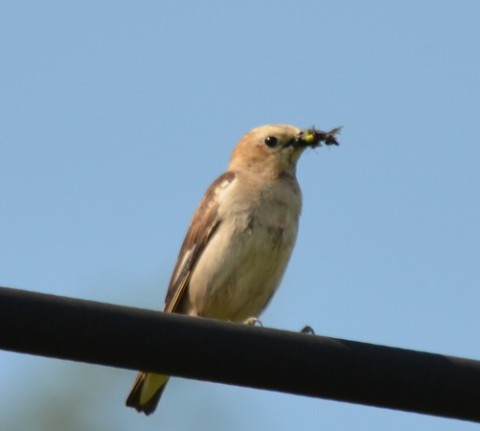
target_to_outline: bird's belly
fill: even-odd
[[[265,307],[281,281],[295,242],[297,231],[297,224],[283,225],[238,223],[238,221],[222,225],[217,231],[194,268],[189,286],[190,314],[233,321],[242,321],[253,316],[258,316]]]

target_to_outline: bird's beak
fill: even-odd
[[[339,145],[335,135],[338,134],[341,128],[339,127],[326,132],[310,128],[300,132],[289,144],[297,148],[301,148],[310,147],[314,148],[322,145],[323,142],[326,145]]]

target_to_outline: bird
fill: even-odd
[[[166,297],[164,311],[202,317],[238,322],[254,321],[266,307],[281,282],[296,241],[302,204],[302,193],[296,177],[297,162],[306,148],[314,148],[322,145],[338,145],[336,135],[341,128],[336,128],[326,132],[314,128],[302,129],[291,125],[273,124],[255,128],[243,136],[234,148],[227,171],[218,177],[207,190],[194,214],[179,253],[171,278]],[[155,410],[169,378],[165,375],[142,371],[138,375],[125,404],[149,416]]]

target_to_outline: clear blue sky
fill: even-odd
[[[297,330],[309,323],[318,334],[480,359],[480,226],[480,3],[476,1],[329,2],[301,1],[122,2],[1,2],[0,13],[0,285],[160,310],[170,273],[190,218],[207,185],[225,169],[233,144],[249,129],[269,122],[328,128],[344,125],[340,147],[306,152],[298,167],[304,196],[304,207],[297,247],[281,287],[262,319],[265,326]],[[269,392],[179,379],[172,381],[155,416],[146,418],[123,406],[134,372],[0,352],[0,419],[7,430],[45,429],[152,430],[218,429],[453,430],[474,430],[470,423]]]

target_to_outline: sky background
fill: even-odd
[[[161,309],[169,277],[188,223],[206,187],[226,168],[233,144],[250,129],[269,122],[327,129],[342,125],[341,146],[307,151],[298,165],[298,175],[305,199],[297,246],[280,289],[262,319],[264,326],[297,331],[307,323],[321,335],[480,359],[480,225],[480,2],[476,1],[245,1],[239,2],[208,1],[0,2],[0,285],[145,308]],[[466,431],[478,428],[471,423],[298,396],[173,378],[155,415],[147,418],[123,406],[135,372],[0,351],[0,428],[10,431],[66,429],[73,430],[199,430],[292,429]]]

